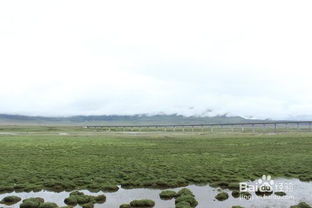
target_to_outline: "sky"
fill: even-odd
[[[125,115],[148,113],[153,114],[161,113],[172,114],[210,116],[225,114],[256,118],[285,119],[312,115],[312,11],[312,1],[264,0],[260,1],[248,0],[189,1],[179,0],[131,0],[97,1],[63,0],[43,1],[5,0],[0,2],[0,113],[53,116],[120,114]]]

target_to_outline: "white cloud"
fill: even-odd
[[[311,59],[312,55],[311,1],[172,1],[76,1],[12,1],[0,1],[0,113],[15,113],[37,115],[113,114],[155,113],[160,112],[189,114],[199,114],[209,109],[213,109],[213,114],[229,112],[233,115],[252,116],[262,118],[286,118],[291,116],[312,114],[312,82],[310,81],[312,65]]]

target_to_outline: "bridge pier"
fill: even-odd
[[[307,130],[312,131],[312,121],[273,121],[271,122],[237,123],[211,124],[196,124],[184,125],[186,124],[180,125],[148,125],[126,126],[128,125],[122,126],[113,126],[115,125],[109,126],[84,126],[81,128],[96,129],[94,130],[100,129],[104,132],[119,131],[144,131],[159,131],[177,131],[177,127],[181,128],[182,132],[190,131],[194,132],[198,130],[198,132],[205,132],[206,126],[208,132],[210,127],[210,133],[214,133],[214,128],[218,128],[222,129],[227,127],[229,131],[235,132],[235,128],[241,128],[241,132],[245,132],[245,128],[251,129],[252,132],[255,133],[257,132],[257,124],[259,127],[263,126],[263,129],[259,128],[259,130],[266,130],[268,127],[270,131],[277,132],[278,125],[281,125],[283,128],[295,130]]]

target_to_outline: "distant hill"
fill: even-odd
[[[249,122],[255,122],[261,120],[247,119],[237,116],[231,116],[223,115],[211,117],[185,116],[175,114],[167,115],[149,115],[145,114],[139,115],[103,115],[81,116],[59,117],[28,116],[22,115],[0,114],[0,125],[12,125],[16,124],[21,125],[128,125],[161,124],[197,124],[220,123],[226,123]]]

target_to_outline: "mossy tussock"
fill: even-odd
[[[175,207],[178,208],[192,208],[197,206],[198,204],[197,200],[196,200],[194,195],[190,189],[186,188],[182,188],[177,192],[171,190],[167,190],[161,191],[159,195],[161,199],[165,199],[166,200],[175,198]]]
[[[235,198],[239,198],[240,194],[241,193],[237,190],[233,190],[235,191],[232,191],[231,195]]]
[[[43,202],[45,203],[41,203],[39,207],[40,208],[56,208],[59,206],[55,203],[49,202]]]
[[[76,206],[77,204],[85,208],[91,208],[97,203],[104,203],[106,200],[106,196],[102,194],[102,195],[93,196],[84,194],[83,192],[78,191],[74,191],[69,194],[69,197],[68,197],[64,199],[64,203],[70,206]]]
[[[286,193],[284,192],[274,192],[275,195],[280,196],[286,196]]]
[[[14,187],[12,186],[4,185],[0,185],[0,193],[10,193],[14,191]]]
[[[20,205],[20,208],[39,208],[39,207],[43,202],[44,204],[44,199],[39,197],[33,197],[25,199],[24,199]]]
[[[160,193],[159,195],[161,199],[163,199],[168,200],[176,197],[177,195],[178,194],[174,191],[170,190],[165,190],[161,192]]]
[[[8,205],[12,205],[17,203],[17,202],[21,201],[21,198],[17,196],[7,196],[3,198],[0,202],[0,203]]]
[[[119,189],[120,188],[116,185],[105,185],[101,186],[100,190],[104,192],[117,192]]]
[[[229,198],[229,194],[225,192],[220,192],[222,193],[218,193],[215,197],[218,201],[223,201]]]
[[[184,188],[177,192],[177,194],[175,200],[175,207],[178,208],[193,208],[197,206],[198,204],[197,199],[196,201],[194,194],[191,192],[192,191],[186,188]]]
[[[308,204],[304,202],[300,202],[299,204],[289,207],[292,208],[312,208],[312,206],[311,206]]]
[[[133,207],[153,207],[155,206],[155,202],[152,200],[146,199],[143,199],[139,200],[134,200],[130,202],[130,206]]]
[[[20,208],[56,208],[59,206],[55,203],[49,202],[45,202],[43,198],[37,197],[34,197],[30,198],[24,199],[20,205]]]
[[[131,208],[131,205],[129,204],[122,204],[118,207],[121,208]]]

